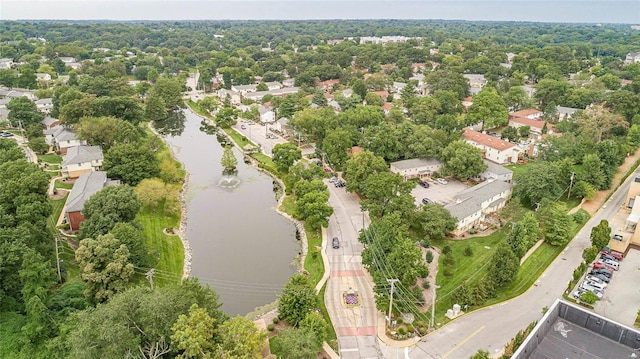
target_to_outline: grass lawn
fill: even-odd
[[[71,190],[73,186],[73,183],[66,183],[59,180],[56,180],[55,187],[57,189],[64,189]]]
[[[188,100],[187,103],[190,108],[199,115],[210,119],[214,119],[213,118],[208,111],[203,108],[198,104],[192,100]]]
[[[169,236],[163,233],[164,228],[172,227],[177,228],[179,225],[179,217],[168,217],[154,213],[144,207],[137,215],[135,220],[143,226],[143,232],[146,246],[153,252],[157,253],[157,262],[154,268],[159,271],[168,273],[154,277],[154,283],[160,284],[171,283],[178,283],[182,275],[184,260],[184,251],[182,243],[178,235]],[[175,276],[175,281],[170,278]]]
[[[305,228],[308,244],[308,253],[305,259],[304,267],[310,274],[311,282],[313,286],[317,285],[324,273],[324,264],[322,260],[322,256],[318,248],[321,248],[322,243],[322,239],[320,231],[313,231],[305,222]]]
[[[62,161],[62,156],[55,154],[46,154],[42,155],[38,155],[38,158],[39,162],[45,162],[53,164],[60,164]]]
[[[223,129],[223,131],[230,136],[233,140],[240,148],[244,149],[244,147],[248,144],[253,144],[243,135],[231,128],[227,128]]]
[[[337,340],[337,336],[334,328],[331,322],[326,306],[324,302],[324,298],[326,286],[326,283],[322,288],[319,293],[321,309],[325,320],[328,325],[327,338],[326,342],[335,350],[338,351]]]

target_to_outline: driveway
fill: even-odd
[[[422,198],[428,198],[439,204],[445,205],[451,202],[454,196],[468,187],[468,186],[463,183],[453,179],[448,179],[448,184],[443,185],[434,180],[427,180],[430,186],[429,188],[424,188],[416,184],[416,186],[411,192],[415,199],[416,205],[422,205]]]
[[[628,326],[633,327],[638,309],[640,309],[640,295],[637,283],[640,283],[640,252],[632,249],[628,253],[624,260],[620,262],[620,269],[615,272],[607,288],[605,288],[602,300],[598,301],[595,306],[595,312],[620,323]]]
[[[334,209],[334,213],[329,219],[329,225],[327,229],[327,248],[324,248],[329,260],[330,275],[327,284],[324,300],[338,338],[339,354],[342,359],[381,358],[377,340],[377,312],[372,289],[373,285],[371,277],[363,267],[361,254],[363,246],[358,240],[358,232],[370,223],[367,214],[360,211],[360,206],[354,195],[346,192],[345,188],[337,188],[326,180],[330,193],[329,203]],[[354,306],[346,306],[343,296],[348,291],[359,294],[359,304]],[[336,249],[330,247],[333,236],[340,239],[340,248]]]
[[[268,126],[258,124],[249,120],[239,120],[237,124],[233,126],[234,129],[246,137],[255,144],[261,145],[264,153],[269,156],[272,156],[273,147],[277,144],[283,144],[289,142],[273,132],[268,130]],[[267,138],[267,134],[271,133],[275,138]]]

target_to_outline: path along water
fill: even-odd
[[[300,250],[296,242],[294,225],[275,211],[276,202],[272,178],[242,161],[242,153],[236,148],[234,152],[238,161],[238,174],[231,176],[222,175],[223,169],[220,163],[223,149],[214,136],[200,131],[201,118],[189,110],[185,110],[184,130],[165,136],[165,140],[173,150],[177,159],[182,162],[189,175],[189,182],[186,188],[186,238],[190,245],[192,256],[190,275],[200,278],[202,282],[209,283],[220,295],[223,310],[231,315],[246,314],[255,308],[273,302],[297,267],[292,263]]]

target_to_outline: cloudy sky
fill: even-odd
[[[203,0],[196,1],[152,0],[0,0],[0,20],[33,19],[78,20],[180,20],[233,19],[238,20],[291,19],[443,19],[560,22],[615,23],[640,24],[640,0],[625,1],[611,0],[500,0],[388,0],[384,1],[352,0],[339,1],[331,0]]]

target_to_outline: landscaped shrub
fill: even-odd
[[[400,327],[397,329],[397,333],[400,335],[405,335],[406,333],[406,331],[404,327]]]
[[[420,326],[418,329],[418,330],[420,334],[421,335],[425,335],[427,331],[427,328],[423,326]]]
[[[465,256],[469,256],[469,257],[473,255],[473,251],[470,245],[467,245],[464,250],[464,254]]]
[[[446,255],[443,261],[443,263],[447,266],[451,267],[455,265],[455,260],[453,256],[447,255]]]
[[[426,278],[429,274],[429,269],[425,266],[423,266],[418,268],[418,276],[421,278]]]
[[[273,321],[273,324],[278,324],[279,320],[280,319],[276,316],[277,317],[274,317],[272,321]]]
[[[450,253],[452,252],[450,251],[452,251],[450,246],[449,245],[445,245],[442,249],[442,254],[446,255]]]
[[[415,328],[411,325],[407,325],[407,332],[409,333],[413,333],[415,332]]]
[[[572,216],[573,221],[579,224],[585,223],[589,218],[589,214],[586,211],[580,210],[575,213]]]
[[[425,259],[427,263],[432,263],[434,257],[432,251],[428,250],[425,255]]]
[[[276,328],[275,327],[273,324],[269,324],[267,327],[267,330],[271,332],[272,331]]]
[[[428,239],[424,239],[419,243],[425,248],[430,248],[431,246],[431,241]]]
[[[425,281],[424,283],[423,281],[422,287],[425,289],[429,289],[430,287],[430,283],[429,281]]]

